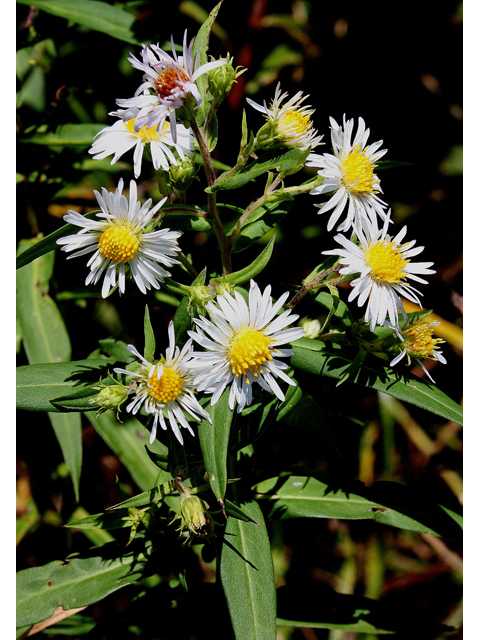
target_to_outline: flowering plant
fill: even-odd
[[[91,190],[99,204],[86,213],[68,209],[62,226],[19,246],[18,317],[27,363],[17,367],[18,409],[48,414],[61,449],[77,503],[81,496],[82,450],[97,433],[130,473],[140,492],[126,488],[120,476],[111,499],[93,516],[79,506],[62,525],[85,533],[96,546],[77,557],[19,571],[18,627],[27,629],[50,620],[60,606],[68,616],[125,586],[142,584],[135,597],[168,602],[192,596],[194,550],[202,546],[203,564],[216,563],[215,607],[228,609],[222,637],[275,638],[277,620],[304,627],[311,612],[277,599],[270,541],[270,523],[285,519],[320,518],[363,520],[428,535],[458,537],[460,514],[392,479],[372,486],[337,470],[345,466],[342,444],[322,406],[320,386],[330,379],[347,399],[352,390],[374,389],[383,399],[406,402],[454,423],[461,423],[461,407],[436,386],[427,366],[446,363],[438,321],[429,319],[420,302],[434,263],[415,260],[427,247],[418,247],[404,226],[398,229],[379,179],[386,150],[382,141],[372,142],[364,119],[330,119],[330,136],[301,90],[291,97],[278,84],[267,102],[245,101],[240,137],[235,164],[226,166],[215,157],[219,136],[217,113],[245,69],[234,66],[232,57],[208,58],[209,38],[221,1],[190,40],[187,31],[172,34],[170,44],[143,44],[127,57],[138,82],[133,97],[116,97],[115,123],[91,131],[84,160],[99,165],[97,179],[111,171],[108,183]],[[299,200],[325,227],[318,266],[301,281],[282,285],[274,276],[276,227]],[[333,457],[329,472],[297,463],[293,453],[283,469],[256,464],[257,448],[275,440],[277,431],[288,428],[291,440],[300,441],[306,423]],[[71,349],[61,302],[73,301],[83,310],[94,300],[84,351]],[[55,252],[57,269],[70,269],[71,291],[53,301],[48,292]],[[376,617],[362,620],[360,630],[393,629]],[[133,327],[122,328],[116,305],[132,314]],[[201,238],[213,236],[218,253],[201,252]],[[418,363],[429,379],[412,376],[405,367]],[[109,335],[91,344],[96,321]],[[335,629],[335,622],[322,623],[315,612],[311,624]],[[344,628],[353,630],[360,621],[350,614]],[[33,132],[30,142],[40,142],[47,131]],[[243,194],[246,188],[257,193],[250,204]],[[53,133],[53,144],[62,144],[62,131]]]

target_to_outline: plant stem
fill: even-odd
[[[178,258],[182,264],[187,270],[190,275],[194,278],[198,277],[198,273],[195,269],[190,263],[186,257],[183,252],[179,252],[177,255]]]
[[[332,280],[325,281],[326,277],[335,272],[338,272],[340,265],[338,264],[333,267],[322,272],[309,282],[303,284],[302,288],[298,291],[292,299],[286,306],[291,309],[311,290],[332,284],[335,286],[343,282],[351,280],[354,276],[341,276]]]
[[[216,203],[216,192],[207,194],[208,212],[208,217],[212,220],[215,233],[219,244],[223,270],[223,274],[227,275],[232,272],[231,257],[231,246],[217,212]],[[212,186],[215,181],[215,176],[211,161],[210,154],[201,132],[195,120],[192,119],[191,126],[198,143],[208,184],[208,186]]]

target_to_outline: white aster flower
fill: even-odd
[[[183,42],[183,56],[177,56],[172,38],[172,57],[157,45],[144,46],[141,52],[142,62],[132,55],[128,59],[133,67],[144,72],[143,82],[137,89],[133,98],[116,100],[118,105],[127,109],[125,117],[130,118],[133,109],[138,109],[134,127],[136,132],[143,127],[161,129],[166,117],[170,118],[172,137],[177,142],[176,125],[176,110],[183,106],[187,97],[191,95],[196,99],[196,107],[202,106],[202,98],[195,82],[201,75],[219,66],[226,64],[227,60],[217,60],[199,66],[198,52],[193,53],[194,38],[187,47],[187,30],[185,30]]]
[[[402,330],[397,330],[397,335],[402,341],[401,347],[399,346],[400,353],[390,362],[390,366],[394,366],[406,356],[409,366],[412,360],[421,367],[432,382],[435,382],[421,361],[425,359],[431,359],[446,364],[446,360],[441,351],[439,351],[439,345],[445,342],[442,338],[433,338],[434,327],[442,324],[438,321],[430,322],[426,316],[416,321],[406,324]]]
[[[408,279],[423,283],[427,282],[416,274],[428,274],[436,272],[428,268],[434,263],[412,263],[410,259],[421,252],[424,247],[414,247],[416,241],[401,244],[406,232],[406,226],[392,239],[387,233],[390,220],[390,211],[385,220],[383,229],[378,228],[377,219],[365,219],[363,227],[356,228],[360,247],[340,234],[335,236],[335,240],[344,248],[321,252],[325,254],[340,256],[340,264],[344,265],[338,273],[348,275],[359,274],[359,277],[351,281],[353,289],[348,298],[349,302],[358,297],[358,307],[363,306],[368,301],[365,320],[370,323],[371,330],[377,325],[382,325],[388,316],[392,325],[398,328],[398,308],[405,314],[400,295],[422,306],[417,295],[422,295],[406,280]]]
[[[337,227],[338,231],[346,231],[354,224],[361,224],[361,218],[368,217],[373,220],[377,214],[384,220],[386,216],[384,209],[388,206],[376,195],[382,192],[380,181],[374,172],[375,162],[386,153],[387,149],[379,149],[384,141],[379,141],[369,146],[366,145],[370,130],[365,128],[365,121],[359,117],[357,132],[352,142],[354,119],[346,121],[344,114],[343,127],[330,117],[333,154],[309,154],[305,166],[319,167],[318,175],[324,178],[323,183],[310,191],[311,196],[335,192],[325,204],[315,205],[320,208],[319,214],[332,210],[327,227],[329,231],[334,227],[348,203],[347,218]]]
[[[271,140],[271,143],[280,143],[286,146],[303,150],[312,149],[322,142],[323,135],[317,135],[317,131],[313,127],[310,116],[316,111],[309,106],[300,104],[310,96],[303,97],[303,92],[298,92],[281,107],[282,101],[287,97],[289,93],[280,94],[280,82],[276,87],[274,98],[269,109],[264,101],[263,106],[247,98],[247,102],[254,108],[266,116],[269,126],[259,132],[259,140],[262,141],[262,137]]]
[[[252,385],[255,381],[265,390],[276,395],[280,400],[284,400],[284,395],[275,379],[279,378],[288,384],[296,385],[284,372],[288,365],[277,359],[293,355],[294,350],[278,348],[282,345],[296,340],[305,334],[301,327],[285,328],[298,319],[298,315],[290,315],[290,309],[275,317],[290,294],[284,293],[274,305],[270,295],[271,287],[267,286],[262,296],[256,283],[251,279],[248,305],[237,290],[233,296],[226,292],[216,298],[220,309],[212,302],[207,303],[206,307],[211,317],[211,321],[203,317],[193,319],[197,326],[195,332],[190,331],[189,335],[206,351],[194,351],[190,367],[195,376],[194,382],[198,391],[212,393],[211,406],[217,402],[227,385],[231,384],[229,396],[229,406],[233,411],[235,399],[238,404],[237,410],[240,414],[244,407],[252,403]]]
[[[142,364],[140,369],[134,373],[124,369],[114,368],[115,372],[133,377],[138,384],[134,400],[126,407],[126,411],[135,415],[143,404],[147,414],[154,415],[154,419],[150,439],[150,445],[155,439],[159,423],[162,430],[167,430],[166,415],[172,430],[178,441],[183,445],[183,439],[179,425],[195,435],[185,416],[185,412],[198,421],[205,419],[211,423],[210,415],[200,406],[194,395],[194,388],[189,368],[189,362],[193,348],[191,339],[188,340],[181,350],[175,346],[175,335],[173,323],[171,321],[168,328],[169,346],[166,350],[165,357],[154,363],[148,362],[132,345],[128,345],[128,350],[138,358]]]
[[[170,164],[177,165],[177,160],[172,151],[177,151],[179,157],[183,162],[185,155],[191,156],[193,152],[193,134],[191,129],[187,129],[181,124],[177,125],[177,142],[173,141],[170,131],[170,124],[165,121],[161,131],[151,128],[142,127],[136,132],[134,128],[135,117],[139,110],[133,110],[133,117],[129,120],[122,120],[123,110],[119,110],[115,115],[120,115],[120,119],[111,126],[103,129],[98,133],[89,152],[97,160],[101,160],[113,154],[112,165],[125,153],[134,147],[134,174],[136,179],[140,176],[144,149],[148,144],[155,172],[161,168],[168,171]]]
[[[129,201],[122,193],[124,179],[120,179],[116,191],[112,194],[102,187],[102,195],[94,191],[99,205],[102,211],[96,215],[100,220],[89,219],[72,210],[64,217],[65,222],[81,227],[79,233],[58,239],[56,244],[63,245],[62,250],[67,252],[76,251],[67,259],[93,253],[86,265],[91,268],[86,280],[86,285],[97,283],[103,274],[102,297],[106,297],[117,282],[117,275],[120,294],[124,293],[126,276],[130,274],[142,293],[152,288],[159,289],[164,278],[171,274],[162,267],[180,263],[174,257],[180,250],[176,240],[182,234],[166,229],[145,233],[145,228],[166,199],[165,198],[150,209],[153,200],[149,199],[142,205],[137,200],[137,185],[133,179],[130,183]]]

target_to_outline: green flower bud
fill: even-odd
[[[216,285],[215,294],[218,295],[222,295],[226,292],[233,296],[234,294],[234,285],[230,284],[226,282],[221,282],[217,284]]]
[[[89,404],[95,404],[99,407],[97,410],[97,416],[111,409],[115,409],[117,412],[117,419],[119,419],[119,413],[121,405],[127,400],[129,391],[131,390],[132,386],[127,387],[119,383],[109,374],[108,377],[115,383],[111,385],[106,385],[100,382],[99,386],[92,386],[91,388],[100,391],[97,395],[88,400]]]
[[[193,286],[189,287],[188,298],[189,302],[187,308],[189,312],[192,310],[198,314],[202,313],[204,309],[206,304],[213,299],[213,291],[211,287],[203,284],[198,284]]]
[[[212,70],[208,75],[209,90],[213,96],[214,100],[214,108],[216,109],[228,95],[232,89],[234,84],[239,76],[247,70],[240,67],[234,68],[232,64],[233,59],[227,52],[227,56],[225,59],[227,63]]]
[[[191,185],[196,176],[196,166],[193,157],[187,157],[182,161],[179,160],[177,165],[171,165],[169,170],[170,182],[172,187],[179,191],[186,191]]]
[[[195,495],[186,495],[182,498],[180,506],[181,524],[178,530],[188,530],[193,534],[202,537],[210,538],[212,534],[214,526],[213,522],[208,513],[208,506],[206,502]]]

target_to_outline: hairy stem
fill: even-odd
[[[222,263],[223,274],[227,275],[232,272],[231,257],[231,246],[217,212],[216,201],[216,193],[207,193],[208,213],[208,218],[212,220],[213,226],[219,245]],[[210,186],[215,182],[215,176],[209,152],[207,146],[200,130],[194,119],[191,124],[193,131],[198,143],[208,184]]]

